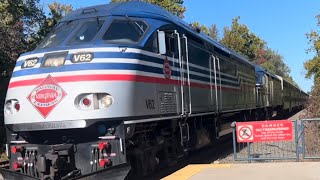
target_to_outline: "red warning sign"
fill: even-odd
[[[253,140],[253,129],[252,125],[246,125],[244,126],[239,126],[239,137],[238,137],[241,141],[246,140]]]
[[[240,122],[236,123],[237,141],[238,142],[257,142],[278,141],[292,141],[293,139],[293,125],[291,120],[277,120],[275,121],[262,121],[244,122]]]

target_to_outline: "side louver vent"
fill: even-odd
[[[174,113],[178,112],[177,111],[177,110],[176,93],[168,92],[160,92],[159,95],[160,104],[161,110],[161,114]]]

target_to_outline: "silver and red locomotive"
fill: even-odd
[[[307,96],[298,89],[283,100],[286,81],[277,77],[254,65],[245,58],[223,46],[163,9],[151,4],[140,2],[127,2],[96,6],[79,9],[68,14],[37,47],[34,51],[23,54],[18,59],[10,82],[5,104],[5,123],[7,130],[7,146],[11,170],[30,176],[43,179],[67,179],[88,175],[130,163],[134,170],[144,174],[191,149],[199,148],[211,143],[216,139],[231,132],[229,124],[236,120],[254,120],[270,118],[275,111],[281,111],[288,106],[288,101],[295,95],[295,102],[287,110],[301,107]]]

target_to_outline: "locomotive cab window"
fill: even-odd
[[[94,20],[92,21],[84,22],[76,33],[72,36],[70,42],[69,40],[69,44],[80,44],[87,43],[93,40],[93,39],[97,34],[101,28],[104,23],[104,20]]]
[[[109,43],[117,43],[115,44],[121,43],[130,44],[137,43],[145,33],[148,27],[146,23],[142,21],[133,20],[128,18],[129,19],[123,20],[125,19],[119,19],[113,20],[108,29],[104,35],[102,39],[107,41]]]
[[[63,22],[58,25],[53,31],[53,32],[48,35],[37,47],[38,49],[41,48],[48,48],[56,46],[62,43],[68,36],[76,26],[78,24],[76,21],[73,21],[69,22]]]

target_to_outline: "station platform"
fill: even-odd
[[[263,163],[241,164],[221,164],[189,165],[170,175],[162,179],[164,180],[226,180],[269,180],[313,180],[320,179],[320,162],[280,162],[278,163]]]

